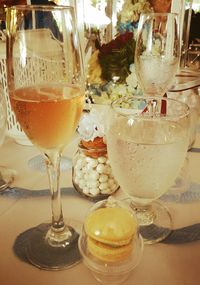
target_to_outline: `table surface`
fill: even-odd
[[[82,262],[75,266],[69,269],[55,272],[41,270],[20,260],[13,252],[13,245],[18,235],[30,228],[44,221],[48,221],[51,216],[50,201],[50,193],[44,190],[49,188],[46,173],[31,169],[27,163],[40,152],[33,146],[24,146],[17,144],[12,138],[6,138],[4,143],[0,150],[1,165],[12,168],[16,170],[16,177],[12,187],[17,187],[17,189],[25,189],[22,195],[17,195],[7,190],[7,194],[0,195],[0,225],[1,229],[0,240],[0,284],[9,285],[30,285],[35,284],[39,285],[50,284],[54,284],[58,285],[65,284],[85,284],[92,285],[99,284],[94,278]],[[167,244],[161,243],[154,245],[145,245],[144,252],[141,262],[130,277],[124,284],[151,285],[164,284],[177,285],[196,285],[200,284],[200,241],[179,244]],[[62,195],[63,209],[64,216],[70,218],[83,222],[85,216],[93,203],[79,195],[72,187],[71,178],[71,170],[61,172],[61,187],[64,188],[70,187],[69,191]],[[174,228],[179,228],[195,224],[200,222],[200,199],[192,201],[176,202],[172,200],[164,203],[168,206],[173,218]],[[188,153],[188,174],[190,178],[190,183],[197,185],[200,192],[200,177],[199,173],[200,165],[200,134],[198,134],[192,151]],[[76,151],[77,137],[75,137],[71,144],[67,147],[64,156],[71,158]],[[122,193],[120,189],[116,195],[117,199]]]

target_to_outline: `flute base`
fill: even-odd
[[[68,227],[71,232],[71,237],[67,242],[65,241],[61,244],[54,246],[51,245],[46,238],[48,232],[52,224],[43,223],[32,229],[26,251],[26,256],[29,262],[35,266],[41,269],[48,270],[60,270],[69,268],[75,265],[80,262],[81,258],[78,247],[79,230],[78,228],[76,232],[75,226],[72,227],[68,225]]]

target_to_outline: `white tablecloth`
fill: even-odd
[[[0,284],[5,285],[37,285],[52,284],[61,285],[66,284],[83,285],[81,284],[93,285],[98,284],[86,267],[81,263],[69,269],[55,272],[41,270],[20,260],[14,253],[12,248],[17,236],[29,228],[50,219],[51,215],[50,202],[50,194],[44,195],[25,195],[24,198],[19,196],[0,195],[0,226],[1,230],[0,237]],[[162,243],[154,245],[145,246],[143,256],[140,264],[134,271],[132,275],[124,284],[129,285],[137,284],[138,285],[196,285],[200,284],[200,241],[181,244],[166,244]],[[38,150],[33,146],[22,146],[17,144],[12,140],[7,138],[0,150],[1,165],[16,169],[17,175],[13,187],[17,187],[21,189],[27,189],[36,191],[48,188],[48,182],[46,174],[38,171],[34,171],[28,167],[28,161],[35,156],[39,154]],[[172,201],[167,203],[173,217],[174,224],[174,228],[179,228],[200,222],[200,199],[195,201],[180,203]],[[68,195],[63,195],[63,208],[64,216],[77,220],[82,221],[87,212],[93,203],[79,196],[75,191],[71,190]],[[188,153],[189,161],[189,173],[191,183],[199,184],[199,192],[200,190],[200,153],[198,147],[200,144],[200,137],[199,135],[194,146],[196,151]],[[61,173],[61,187],[72,187],[71,178],[71,171],[66,171]],[[77,139],[76,139],[66,148],[65,155],[71,158],[76,149]],[[121,189],[116,196],[122,196]]]

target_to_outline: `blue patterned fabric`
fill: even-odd
[[[169,192],[164,195],[160,198],[163,201],[169,202],[184,203],[189,203],[194,202],[200,200],[200,184],[196,183],[191,183],[188,188],[187,191],[181,193],[177,193],[173,194],[172,191]]]
[[[172,230],[171,233],[162,243],[175,244],[180,244],[189,242],[200,241],[200,223],[188,226],[183,228]],[[163,201],[179,203],[191,203],[200,200],[200,185],[196,183],[191,183],[187,191],[182,193],[173,195],[171,192],[162,196],[161,199]],[[0,194],[3,197],[7,197],[11,199],[24,199],[31,198],[46,197],[50,196],[50,192],[48,189],[40,190],[31,190],[23,189],[15,187],[16,188],[9,188],[2,192]],[[62,188],[61,191],[63,197],[68,196],[76,196],[83,200],[85,198],[81,197],[75,189],[70,187],[71,188]],[[29,236],[29,231],[21,234],[18,238],[16,242],[25,243],[26,239],[28,234]],[[151,230],[151,235],[156,235],[157,231],[159,230],[156,226],[152,225]],[[16,252],[17,255],[22,255],[21,259],[23,259],[23,252],[19,253]]]
[[[191,203],[200,200],[200,184],[196,183],[191,183],[188,188],[187,191],[180,193],[175,192],[173,195],[172,191],[171,191],[163,195],[160,199],[163,201],[169,202],[184,203]],[[50,194],[49,190],[48,189],[38,190],[29,190],[15,187],[13,188],[7,188],[4,192],[0,193],[0,195],[5,196],[12,198],[29,198],[49,196]],[[80,195],[73,189],[75,188],[62,188],[61,190],[63,196],[68,195],[75,195],[80,197]]]

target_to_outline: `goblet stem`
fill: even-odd
[[[139,206],[141,205],[135,205],[134,202],[131,202],[131,206],[135,213],[138,221],[139,225],[143,226],[152,224],[155,218],[155,213],[151,205],[145,205]]]
[[[131,207],[133,210],[135,214],[138,221],[140,232],[143,238],[145,244],[153,244],[163,240],[164,239],[170,234],[173,226],[171,214],[170,214],[168,209],[163,205],[157,201],[153,201],[151,204],[139,205],[137,204],[133,201],[131,201]]]
[[[59,184],[60,178],[60,168],[61,154],[58,152],[53,152],[49,154],[45,154],[46,158],[47,171],[48,175],[51,194],[52,216],[52,223],[50,228],[48,232],[47,231],[46,239],[49,243],[50,245],[59,247],[60,246],[65,246],[70,243],[69,242],[70,239],[72,235],[71,229],[67,227],[64,222],[62,210],[61,195]]]

